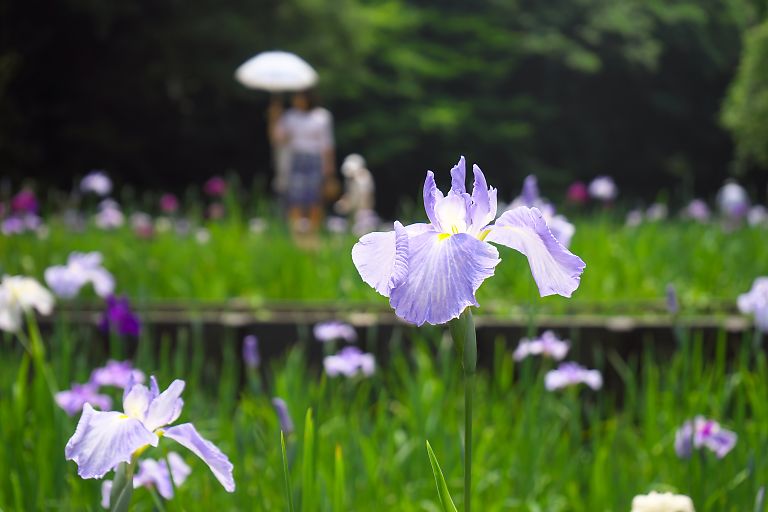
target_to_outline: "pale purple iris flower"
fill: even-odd
[[[253,335],[248,335],[243,339],[242,356],[247,367],[253,369],[258,368],[261,361],[258,346],[258,338]]]
[[[728,180],[718,192],[717,197],[717,203],[720,211],[726,219],[733,221],[737,221],[744,218],[748,213],[750,206],[750,201],[746,190],[740,185],[732,180]]]
[[[675,315],[679,313],[680,307],[676,287],[672,284],[668,284],[666,288],[665,299],[666,309],[670,314]]]
[[[125,222],[125,217],[118,204],[118,203],[112,200],[105,200],[100,203],[98,212],[95,217],[95,222],[98,227],[105,230],[115,229],[121,227]]]
[[[742,314],[753,314],[756,326],[761,332],[768,333],[768,277],[759,277],[754,282],[749,292],[739,295],[737,302],[738,308]]]
[[[93,170],[83,178],[80,183],[80,190],[84,193],[92,193],[101,197],[106,196],[112,191],[112,182],[105,172],[101,170]]]
[[[625,221],[625,225],[628,227],[636,227],[642,224],[644,220],[644,215],[642,210],[636,208],[628,212]]]
[[[281,431],[286,434],[291,434],[294,430],[294,424],[285,401],[278,397],[276,397],[271,400],[277,414]]]
[[[363,352],[357,347],[349,346],[343,348],[338,354],[334,355],[326,356],[323,361],[325,371],[328,376],[333,377],[341,375],[350,378],[358,375],[371,376],[375,371],[375,359],[372,354]]]
[[[545,386],[547,390],[552,391],[580,384],[585,384],[595,391],[602,387],[603,381],[601,373],[597,370],[591,370],[573,362],[566,362],[559,365],[558,369],[550,370],[545,376]]]
[[[698,450],[704,447],[715,453],[718,458],[723,458],[734,448],[737,441],[737,433],[722,428],[718,422],[698,415],[694,420],[685,422],[675,435],[675,451],[680,458],[690,458],[694,450]]]
[[[113,276],[102,264],[102,255],[98,252],[81,253],[75,251],[69,255],[67,265],[58,265],[49,267],[44,273],[45,281],[55,294],[63,298],[72,298],[78,295],[82,287],[89,283],[93,285],[94,290],[99,297],[107,297],[113,293],[115,286],[115,280]]]
[[[313,331],[315,338],[321,342],[327,342],[339,340],[343,340],[352,343],[357,341],[357,334],[355,330],[351,325],[338,321],[329,321],[315,325]]]
[[[700,199],[694,199],[686,206],[682,212],[682,217],[702,223],[705,223],[709,221],[711,217],[711,212],[706,202]]]
[[[73,416],[82,410],[86,403],[103,410],[109,410],[112,406],[112,400],[108,395],[98,394],[98,385],[92,382],[82,384],[73,384],[71,389],[58,392],[55,395],[55,401],[69,416]]]
[[[560,340],[553,331],[547,330],[541,334],[539,338],[532,339],[523,338],[514,352],[513,357],[516,361],[520,361],[530,356],[541,355],[559,361],[565,358],[570,348],[570,343],[566,340]]]
[[[186,464],[181,456],[175,452],[169,452],[167,458],[170,463],[170,472],[166,460],[142,459],[139,463],[139,468],[132,480],[134,489],[141,487],[155,488],[160,496],[167,500],[173,499],[174,493],[174,488],[183,484],[191,472],[191,468]],[[113,481],[107,480],[102,483],[102,499],[101,504],[105,509],[110,507],[110,497]]]
[[[614,200],[618,194],[618,189],[613,179],[607,176],[598,176],[591,181],[588,187],[588,192],[591,197],[602,202],[609,202]]]
[[[535,175],[528,175],[524,180],[520,199],[525,206],[531,207],[536,205],[540,198],[538,183],[537,179]]]
[[[133,336],[135,337],[139,335],[141,328],[140,320],[131,309],[130,304],[127,297],[121,297],[109,296],[106,300],[107,309],[102,317],[100,328],[103,332],[107,332],[114,331],[121,335]]]
[[[123,400],[123,412],[115,411],[102,412],[94,410],[89,404],[85,405],[74,435],[69,440],[65,448],[66,459],[74,461],[78,467],[78,475],[83,479],[100,478],[123,462],[130,462],[134,453],[148,445],[156,448],[161,437],[174,440],[194,453],[206,463],[218,480],[228,492],[234,492],[235,484],[232,474],[233,466],[226,456],[214,445],[200,435],[191,422],[167,427],[179,418],[183,407],[183,401],[180,397],[185,385],[184,381],[174,380],[162,394],[153,375],[149,388],[139,383],[126,390]]]
[[[756,205],[751,207],[747,214],[747,222],[749,226],[754,227],[758,227],[768,225],[768,210],[765,206],[761,205]]]
[[[140,370],[134,368],[131,361],[127,360],[123,361],[108,360],[105,366],[93,370],[90,377],[90,382],[99,386],[112,386],[125,389],[137,383],[143,383],[145,380],[145,374]]]
[[[645,213],[645,217],[648,221],[653,222],[658,222],[664,220],[668,217],[668,208],[666,204],[662,203],[654,203],[647,209]]]
[[[504,212],[493,225],[497,210],[497,191],[487,186],[484,175],[476,164],[473,168],[475,180],[472,195],[468,194],[465,187],[466,170],[463,156],[452,170],[452,186],[446,197],[437,189],[433,173],[428,171],[424,187],[424,204],[430,223],[405,226],[395,221],[394,231],[368,233],[352,249],[352,259],[364,281],[390,300],[390,304],[400,318],[417,325],[445,323],[459,316],[467,306],[479,306],[475,294],[483,281],[494,274],[494,268],[500,262],[498,250],[490,243],[505,245],[522,253],[527,257],[534,278],[542,296],[556,294],[569,297],[578,286],[585,263],[556,240],[548,228],[541,212],[536,208],[520,207]]]

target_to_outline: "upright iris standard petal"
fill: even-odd
[[[419,325],[426,323],[437,324],[444,323],[460,315],[467,306],[478,305],[475,297],[475,293],[484,280],[493,275],[495,266],[499,263],[498,251],[492,246],[464,233],[450,236],[433,232],[429,232],[412,237],[410,241],[408,266],[409,270],[406,282],[391,291],[390,302],[397,315],[409,322]]]
[[[408,250],[409,244],[407,231],[398,221],[394,225],[395,231],[389,232],[376,232],[363,236],[357,244],[352,248],[352,259],[364,281],[385,297],[389,297],[392,288],[400,285],[407,278],[408,268]]]
[[[466,193],[466,165],[464,156],[461,156],[459,161],[451,170],[451,192],[458,195]]]
[[[202,437],[191,423],[180,424],[164,430],[162,435],[176,441],[190,450],[203,460],[209,467],[219,481],[228,492],[234,492],[235,488],[235,484],[232,473],[233,466],[227,457],[212,443]]]
[[[503,214],[491,228],[486,240],[492,243],[498,243],[512,248],[522,253],[527,257],[532,274],[542,296],[556,294],[569,297],[578,287],[585,264],[579,257],[573,254],[560,244],[550,232],[540,211],[536,208],[518,207]]]
[[[84,478],[101,478],[121,462],[129,462],[133,453],[138,449],[146,445],[157,446],[159,440],[158,436],[146,429],[139,419],[129,417],[119,412],[103,412],[95,411],[89,404],[85,404],[82,415],[75,432],[68,442],[65,448],[66,459],[75,461],[78,466],[78,475]]]
[[[494,220],[497,212],[497,192],[494,188],[489,188],[484,175],[477,165],[473,165],[474,180],[470,213],[471,233],[477,235],[489,224]]]
[[[168,388],[153,399],[149,405],[144,422],[147,429],[153,431],[158,428],[169,424],[176,420],[180,414],[183,407],[183,402],[180,397],[186,384],[182,381],[177,379],[172,382]]]
[[[435,206],[439,199],[443,198],[442,193],[437,188],[434,177],[434,173],[428,170],[423,189],[423,197],[426,214],[431,224],[436,225],[438,224],[435,214]]]

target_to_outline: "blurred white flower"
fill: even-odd
[[[768,210],[765,206],[761,205],[756,205],[751,208],[747,214],[747,220],[749,225],[753,227],[760,226],[768,224]]]
[[[695,512],[694,506],[690,497],[683,495],[677,495],[670,493],[662,493],[652,492],[647,495],[638,495],[633,499],[631,512]]]
[[[120,227],[124,224],[125,220],[124,215],[120,209],[119,204],[113,200],[108,199],[101,202],[99,206],[99,211],[94,218],[97,226],[102,229],[112,229]]]
[[[53,295],[35,279],[22,276],[11,276],[5,275],[0,283],[0,329],[11,332],[17,332],[21,327],[24,314],[34,309],[45,316],[52,312],[54,301]]]
[[[195,238],[198,244],[203,245],[207,244],[210,240],[211,236],[209,231],[204,228],[198,228],[195,234]]]
[[[114,276],[102,266],[102,255],[98,252],[82,253],[74,252],[69,255],[67,265],[58,265],[49,267],[44,273],[45,281],[55,294],[63,298],[73,298],[79,293],[81,288],[90,282],[93,286],[96,294],[102,297],[107,297],[113,293],[115,286]]]
[[[108,176],[103,171],[97,170],[98,171],[93,171],[88,174],[81,180],[80,189],[83,193],[93,193],[101,197],[108,195],[112,189],[112,183]]]
[[[598,176],[592,180],[588,188],[589,195],[593,198],[605,202],[613,201],[618,195],[618,189],[613,179],[607,176]]]

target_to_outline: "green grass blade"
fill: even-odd
[[[290,477],[290,475],[286,450],[285,437],[283,432],[281,430],[280,436],[282,456],[284,478],[286,495],[287,495],[288,507],[289,512],[294,512],[293,493]]]
[[[318,510],[319,508],[315,502],[316,498],[314,490],[315,484],[314,443],[315,439],[313,416],[311,407],[307,412],[305,421],[304,440],[302,466],[302,512],[313,512]]]
[[[437,489],[443,512],[457,512],[457,510],[450,495],[440,466],[428,440],[426,446],[433,472]]]

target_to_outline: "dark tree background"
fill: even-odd
[[[763,16],[758,4],[745,0],[551,0],[415,1],[393,0],[227,0],[145,0],[117,2],[90,0],[0,0],[0,173],[16,182],[33,179],[42,186],[69,187],[77,177],[94,168],[104,168],[119,181],[155,189],[179,189],[220,172],[235,171],[247,181],[270,172],[264,122],[267,94],[246,90],[232,79],[235,67],[258,51],[280,48],[300,53],[320,71],[322,98],[335,115],[339,158],[352,151],[364,154],[378,179],[380,203],[386,214],[401,196],[414,196],[426,169],[447,170],[461,154],[479,163],[509,200],[526,174],[537,173],[545,191],[555,199],[571,181],[601,174],[615,175],[626,197],[650,200],[664,187],[678,200],[711,193],[736,168],[758,194],[765,189],[765,176],[748,165],[735,165],[730,135],[720,126],[721,106],[738,67],[744,36]]]

